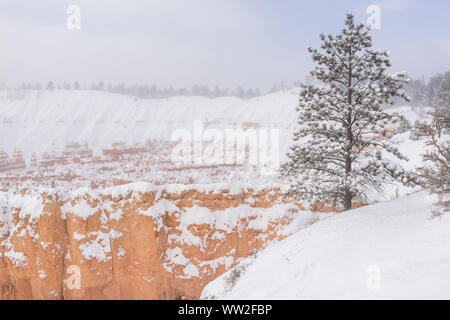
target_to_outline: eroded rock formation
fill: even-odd
[[[264,247],[268,242],[283,238],[282,228],[299,214],[299,205],[283,198],[279,188],[268,187],[255,190],[243,188],[232,190],[226,186],[157,186],[141,183],[100,190],[78,190],[69,195],[61,191],[51,190],[24,190],[0,194],[0,299],[197,299],[206,284],[234,266],[239,260]]]

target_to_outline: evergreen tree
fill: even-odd
[[[280,91],[277,85],[276,84],[272,86],[269,92],[271,95],[271,93],[275,93],[279,91]]]
[[[437,74],[430,78],[427,88],[426,97],[427,102],[427,106],[431,106],[436,103],[435,102],[435,98],[440,88],[443,81],[443,75],[441,74]]]
[[[449,71],[443,75],[441,84],[437,91],[437,92],[433,98],[433,102],[432,106],[435,108],[444,108],[450,105],[450,71]]]
[[[427,101],[426,94],[427,94],[426,89],[426,87],[422,80],[412,80],[408,85],[406,89],[409,95],[412,99],[411,103],[413,107],[423,107],[426,105]]]
[[[49,81],[47,84],[46,90],[53,91],[55,89],[54,84],[52,81]]]
[[[433,119],[431,123],[423,122],[419,122],[415,125],[420,129],[421,135],[427,137],[427,143],[428,148],[423,157],[424,165],[417,170],[418,174],[418,181],[421,186],[428,189],[433,193],[438,195],[438,199],[433,210],[433,216],[439,216],[450,211],[450,142],[449,138],[450,134],[450,104],[447,100],[447,104],[437,107],[432,113]],[[450,99],[450,92],[447,92],[447,98]]]
[[[317,65],[311,73],[322,85],[302,84],[300,89],[300,102],[298,108],[298,129],[294,135],[295,142],[288,156],[289,160],[282,166],[281,173],[289,179],[291,183],[289,195],[294,195],[300,200],[307,201],[313,204],[330,202],[347,210],[351,209],[353,201],[367,201],[368,192],[374,190],[381,191],[382,185],[387,182],[397,180],[407,184],[411,183],[407,173],[399,166],[382,158],[382,151],[390,153],[400,159],[406,159],[386,137],[387,131],[402,120],[402,116],[386,113],[382,108],[382,104],[393,103],[392,98],[398,96],[410,100],[402,88],[407,81],[405,73],[386,75],[386,70],[391,66],[388,53],[372,49],[372,39],[363,23],[355,26],[352,15],[348,14],[342,33],[336,36],[328,35],[321,35],[322,45],[320,50],[308,48]]]

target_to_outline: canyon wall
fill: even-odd
[[[81,189],[70,193],[51,189],[28,189],[0,194],[0,299],[198,299],[205,285],[234,266],[242,259],[263,248],[270,242],[284,238],[283,228],[301,214],[299,205],[283,198],[280,188],[272,185],[256,189],[223,185],[191,186],[155,186],[143,182],[100,190]]]

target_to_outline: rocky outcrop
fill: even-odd
[[[282,228],[299,214],[299,205],[283,198],[279,187],[268,186],[257,189],[238,188],[222,185],[196,186],[156,186],[149,184],[140,183],[99,190],[77,190],[69,195],[63,191],[30,189],[0,194],[0,299],[197,299],[205,285],[234,266],[243,258],[262,248],[271,241],[283,238]]]

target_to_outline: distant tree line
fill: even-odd
[[[412,80],[405,86],[405,90],[411,98],[410,104],[414,107],[432,107],[439,103],[440,97],[441,88],[444,83],[450,81],[450,70],[448,72],[432,76],[427,83],[424,79],[418,80]]]
[[[167,98],[177,96],[199,96],[212,98],[230,96],[234,96],[245,99],[261,96],[261,92],[258,88],[254,89],[244,89],[241,85],[234,89],[222,88],[216,86],[212,88],[204,85],[194,85],[191,89],[183,88],[175,88],[171,86],[167,87],[160,87],[156,85],[149,86],[145,85],[127,85],[123,83],[113,85],[109,84],[107,85],[102,81],[87,86],[83,86],[77,81],[71,83],[65,82],[60,85],[50,80],[46,85],[25,83],[22,83],[18,90],[45,90],[49,91],[60,90],[85,90],[104,91],[112,93],[134,96],[140,98]],[[287,85],[284,81],[272,86],[269,93],[273,93],[293,88],[293,85]]]
[[[162,87],[155,85],[150,86],[144,85],[127,85],[123,83],[113,85],[109,84],[107,85],[102,81],[85,86],[76,81],[72,83],[66,82],[60,84],[50,81],[44,85],[39,84],[22,83],[17,90],[85,90],[106,91],[112,93],[128,95],[140,98],[166,98],[176,96],[200,96],[213,98],[218,97],[233,96],[248,99],[261,96],[261,92],[258,88],[254,89],[244,89],[241,85],[234,89],[222,88],[216,86],[212,88],[204,85],[195,85],[189,89],[186,88]],[[415,108],[428,107],[432,107],[439,98],[438,93],[445,79],[450,79],[450,71],[444,73],[440,73],[433,76],[427,82],[423,79],[413,79],[405,86],[405,90],[411,98],[410,104]],[[274,93],[300,87],[300,82],[296,82],[292,84],[282,81],[273,85],[267,93]],[[307,76],[304,82],[310,84],[316,81],[311,76]],[[393,100],[397,104],[405,102],[397,98]]]

